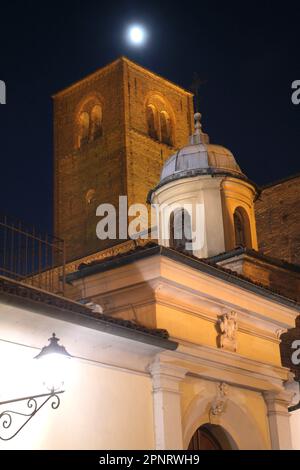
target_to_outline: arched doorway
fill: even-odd
[[[234,444],[231,438],[225,430],[219,425],[206,424],[199,427],[194,434],[191,439],[187,450],[195,451],[193,450],[230,450],[235,448]]]

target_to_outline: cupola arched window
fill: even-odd
[[[160,121],[161,141],[164,143],[168,145],[172,145],[172,140],[171,136],[172,132],[171,125],[171,120],[167,112],[165,111],[161,111],[160,116]]]
[[[250,224],[248,216],[246,212],[243,208],[239,207],[240,208],[236,208],[233,216],[234,222],[235,245],[236,246],[251,247],[251,241]]]
[[[78,146],[80,147],[85,144],[88,143],[89,138],[89,134],[90,120],[88,112],[81,112],[80,116],[79,117],[79,127]]]
[[[192,243],[192,234],[191,219],[190,215],[187,210],[181,209],[177,209],[171,213],[170,218],[169,228],[170,238],[170,247],[181,251],[189,249],[188,244]]]
[[[90,138],[91,140],[95,140],[100,137],[102,136],[102,110],[100,105],[96,105],[92,108],[91,113],[91,125]]]
[[[149,136],[156,140],[158,139],[157,124],[157,111],[155,107],[155,106],[151,104],[147,106],[146,114],[147,112],[147,120],[148,132]]]

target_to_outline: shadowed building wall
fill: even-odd
[[[300,264],[300,174],[267,186],[264,188],[260,197],[256,203],[256,212],[257,230],[259,245],[259,249],[268,255],[285,260],[292,263]]]

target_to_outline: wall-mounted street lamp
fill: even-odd
[[[67,351],[64,346],[58,344],[59,340],[54,332],[52,336],[49,340],[50,344],[42,348],[38,355],[33,359],[38,359],[40,368],[44,379],[43,381],[49,392],[47,393],[0,402],[0,406],[11,404],[15,404],[24,402],[26,410],[23,412],[16,410],[7,409],[0,413],[0,440],[6,441],[10,440],[16,436],[41,408],[50,400],[52,409],[57,409],[60,404],[60,394],[65,393],[62,389],[68,360],[72,357]],[[2,436],[3,431],[8,434]],[[12,428],[13,432],[9,432]]]

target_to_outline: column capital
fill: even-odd
[[[281,391],[267,391],[263,393],[264,398],[268,408],[268,415],[275,414],[273,413],[289,416],[288,407],[292,404],[295,393],[291,390],[283,390]]]
[[[179,384],[184,378],[189,370],[175,364],[165,363],[159,360],[155,360],[149,367],[149,371],[152,377],[153,387],[153,392],[162,391],[166,391],[174,393],[179,393]]]

